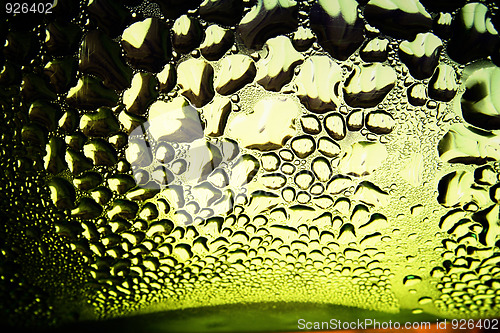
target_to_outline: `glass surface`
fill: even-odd
[[[2,3],[0,26],[0,137],[0,215],[0,319],[5,327],[41,329],[170,332],[298,331],[347,329],[321,322],[373,320],[398,324],[428,322],[438,325],[447,319],[448,329],[496,329],[500,310],[500,57],[498,8],[495,1],[437,0],[99,0],[71,1]]]

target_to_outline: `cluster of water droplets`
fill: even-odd
[[[1,211],[9,219],[0,239],[6,262],[24,265],[2,275],[18,291],[26,290],[28,301],[11,307],[24,314],[37,305],[36,315],[52,320],[73,320],[51,311],[65,294],[75,298],[73,313],[78,313],[82,299],[96,316],[105,317],[146,309],[159,310],[250,302],[306,302],[329,303],[393,312],[409,308],[416,314],[483,316],[499,314],[498,193],[498,104],[493,93],[497,89],[498,35],[489,15],[497,9],[481,2],[344,0],[326,1],[241,1],[205,0],[125,1],[95,0],[88,3],[70,2],[54,7],[55,15],[33,21],[33,31],[24,30],[14,18],[8,21],[0,81],[6,92],[2,97],[2,122],[7,130],[2,135],[2,192],[7,197]],[[66,285],[59,293],[49,280]],[[407,241],[422,241],[413,249]],[[25,275],[29,288],[18,281]]]

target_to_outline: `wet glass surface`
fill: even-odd
[[[406,321],[499,318],[500,307],[500,55],[498,7],[494,1],[408,0],[109,0],[61,1],[43,7],[10,3],[1,8],[6,17],[0,21],[0,165],[0,251],[0,317],[5,326],[43,328],[86,322],[85,328],[113,327],[125,332],[143,328],[160,332],[297,330],[299,315],[328,320],[333,312],[342,320],[368,317]]]

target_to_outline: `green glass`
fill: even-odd
[[[500,68],[497,6],[495,1],[407,0],[112,0],[60,1],[35,4],[5,3],[6,20],[0,21],[0,66],[1,144],[0,309],[4,327],[79,331],[102,330],[170,332],[299,331],[306,329],[346,329],[341,324],[316,327],[314,323],[356,322],[433,323],[464,319],[484,320],[494,330],[500,310]]]

